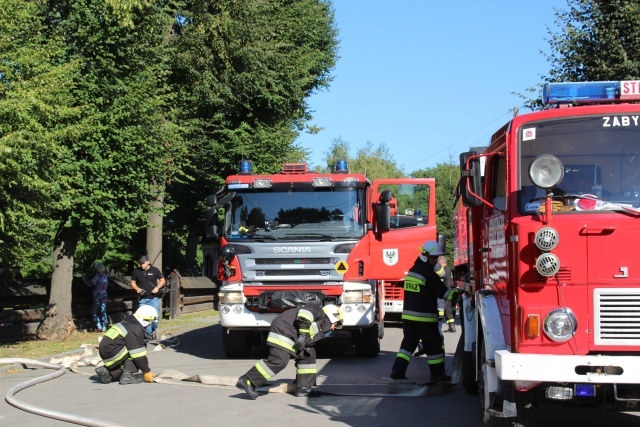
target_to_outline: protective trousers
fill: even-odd
[[[286,367],[291,357],[290,353],[273,345],[270,349],[268,359],[259,361],[245,374],[257,388],[262,385],[273,377]],[[314,348],[309,347],[302,350],[296,358],[296,375],[295,384],[300,387],[314,386],[316,382],[316,376],[317,372],[316,363],[316,353]]]
[[[405,376],[406,370],[417,347],[419,341],[422,341],[423,346],[426,353],[432,381],[440,377],[445,374],[444,363],[444,341],[440,331],[439,322],[423,322],[403,321],[403,338],[400,349],[396,357],[392,370],[395,376],[400,378]]]
[[[114,380],[119,380],[123,372],[137,373],[138,369],[132,360],[128,358],[123,361],[122,363],[113,365],[107,368],[111,374]]]

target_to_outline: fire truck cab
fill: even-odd
[[[464,346],[462,381],[467,393],[480,392],[484,425],[534,425],[538,405],[549,402],[601,405],[615,409],[638,407],[640,399],[640,260],[635,249],[640,237],[640,103],[640,82],[593,82],[585,83],[553,83],[544,85],[543,100],[552,108],[515,117],[493,135],[488,148],[461,154],[461,174],[454,225],[454,274],[458,285],[469,290],[462,311]]]
[[[383,335],[385,281],[401,281],[415,259],[422,243],[435,233],[435,180],[431,178],[411,178],[368,180],[364,175],[350,173],[346,161],[337,161],[334,173],[320,173],[309,171],[306,163],[284,164],[281,172],[274,174],[254,174],[250,162],[241,162],[239,174],[227,177],[224,188],[208,198],[208,235],[215,243],[205,255],[205,266],[216,250],[217,274],[220,285],[219,306],[223,346],[228,357],[247,357],[253,346],[263,344],[272,321],[283,310],[311,302],[322,305],[335,304],[343,308],[344,326],[340,333],[350,333],[358,356],[378,356]],[[425,213],[421,218],[420,226],[392,229],[391,199],[403,207],[415,206]]]

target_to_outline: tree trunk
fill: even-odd
[[[73,262],[78,240],[77,234],[70,228],[61,228],[58,232],[54,241],[54,260],[49,303],[45,310],[43,319],[38,327],[36,334],[37,338],[42,340],[63,341],[76,330],[71,309],[72,294],[71,289],[73,274]]]
[[[147,240],[146,244],[147,254],[150,260],[150,263],[161,271],[163,271],[162,248],[162,236],[163,218],[159,213],[163,205],[163,197],[161,194],[153,204],[149,214],[149,226],[147,229]]]
[[[196,225],[191,224],[189,227],[189,234],[187,240],[186,251],[185,255],[184,276],[192,276],[196,274],[196,264],[197,246],[201,238],[201,234],[198,230],[199,223]]]

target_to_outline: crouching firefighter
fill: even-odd
[[[153,383],[153,375],[149,366],[145,338],[145,328],[159,317],[155,308],[149,305],[143,305],[138,308],[134,314],[129,316],[123,321],[110,327],[105,334],[99,345],[99,353],[104,365],[95,369],[101,382],[107,384],[113,381],[119,381],[119,384],[138,384],[144,381]]]
[[[267,344],[270,348],[268,358],[257,362],[247,373],[238,379],[237,387],[245,391],[251,399],[256,399],[258,395],[256,388],[264,384],[287,366],[291,356],[294,356],[296,365],[296,378],[294,382],[296,386],[295,397],[303,397],[316,395],[312,387],[316,385],[316,353],[313,345],[324,338],[328,331],[341,328],[343,320],[341,308],[331,304],[322,307],[316,304],[310,303],[302,307],[290,309],[280,314],[273,320],[267,340]]]
[[[450,377],[445,375],[445,367],[444,342],[439,325],[438,298],[455,302],[460,294],[458,288],[447,289],[437,270],[442,269],[437,263],[439,256],[444,255],[441,247],[436,241],[430,240],[423,245],[420,254],[407,274],[404,281],[404,304],[402,316],[403,328],[403,339],[391,371],[391,379],[406,379],[406,371],[416,348],[421,340],[427,357],[431,379],[429,384],[433,384],[450,381]]]

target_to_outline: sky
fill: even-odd
[[[387,147],[395,162],[406,173],[435,166],[439,163],[458,162],[459,154],[473,146],[486,146],[491,135],[509,120],[515,106],[523,113],[522,102],[514,93],[523,93],[542,82],[542,76],[549,74],[550,66],[541,51],[549,53],[549,29],[556,33],[554,9],[568,9],[565,0],[334,0],[335,21],[339,31],[339,59],[332,73],[333,79],[329,88],[314,94],[307,100],[313,117],[309,124],[324,128],[315,135],[304,133],[296,140],[297,144],[310,150],[310,166],[325,166],[325,159],[333,141],[339,138],[348,143],[351,158],[370,141],[375,149],[382,144]]]

